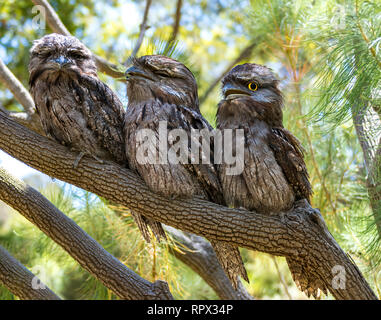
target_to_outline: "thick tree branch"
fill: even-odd
[[[200,276],[215,292],[222,300],[253,300],[253,298],[246,290],[242,283],[240,281],[238,290],[235,291],[229,279],[222,268],[212,247],[208,241],[201,237],[190,233],[186,233],[171,227],[163,225],[165,231],[180,245],[176,248],[171,246],[169,251],[173,256],[188,266]],[[113,203],[110,208],[119,215],[129,209]]]
[[[356,109],[352,107],[353,121],[357,135],[357,137],[363,152],[365,163],[366,168],[369,173],[371,171],[370,170],[372,162],[372,148],[368,141],[365,128],[364,129],[365,115],[367,111],[367,107],[365,103],[364,106],[358,110],[354,110]]]
[[[26,300],[60,300],[60,298],[45,285],[32,273],[13,257],[0,245],[0,281],[8,290],[21,299]]]
[[[75,222],[60,211],[36,190],[21,181],[14,178],[2,169],[0,169],[0,199],[16,210],[35,225],[63,248],[85,269],[93,275],[118,296],[122,299],[173,299],[165,282],[159,280],[154,283],[151,283],[133,272],[105,250],[93,239],[78,226]]]
[[[314,273],[337,299],[378,299],[358,269],[340,247],[328,231],[319,212],[304,202],[289,212],[278,215],[265,215],[238,209],[232,209],[199,199],[168,199],[150,191],[140,178],[129,170],[121,167],[112,162],[106,161],[102,164],[85,156],[77,168],[73,170],[73,164],[78,155],[58,144],[23,127],[0,113],[0,148],[12,156],[40,171],[103,197],[110,201],[123,205],[138,213],[176,228],[199,235],[211,240],[225,241],[237,246],[281,256],[290,257],[295,260],[311,266]],[[333,270],[338,265],[345,269],[345,289],[335,286]]]
[[[253,50],[256,45],[256,43],[251,43],[241,51],[239,55],[236,58],[236,59],[231,62],[224,70],[212,83],[201,97],[200,100],[200,105],[205,101],[212,92],[217,85],[219,84],[222,79],[235,65],[241,61],[250,57]]]
[[[0,105],[0,112],[6,113],[8,117],[31,130],[35,131],[41,135],[45,135],[42,128],[39,116],[36,113],[31,116],[24,112],[11,112],[7,110]]]
[[[62,34],[68,36],[72,35],[70,33],[61,20],[53,8],[47,0],[31,0],[35,5],[39,5],[44,7],[46,11],[45,10],[46,16],[46,20],[49,27],[56,33]],[[124,72],[119,71],[117,66],[98,56],[93,53],[93,56],[95,60],[98,70],[112,77],[117,78],[124,78]]]
[[[381,207],[381,138],[380,138],[377,149],[375,153],[374,159],[371,166],[371,170],[369,174],[372,178],[373,183],[368,183],[368,192],[373,213],[375,219],[375,223],[377,228],[379,237],[381,238],[381,221],[380,217]]]
[[[365,125],[367,121],[373,127],[367,129],[371,131],[379,125],[381,119],[377,112],[369,108],[366,101],[361,101],[360,99],[359,103],[362,103],[362,107],[358,108],[358,106],[353,106],[352,111],[352,117],[359,143],[363,152],[364,160],[367,173],[367,184],[368,194],[379,237],[381,238],[381,221],[378,214],[381,210],[381,138],[377,143],[371,141],[372,133],[367,132]],[[366,115],[373,112],[377,115],[378,119],[371,118],[366,121]]]
[[[381,119],[380,110],[369,105],[369,101],[360,96],[356,104],[352,105],[351,108],[353,120],[359,142],[363,152],[367,174],[367,184],[369,199],[378,233],[379,238],[381,238],[381,222],[380,218],[381,206],[381,144],[381,138],[376,143],[375,140],[374,129],[378,134]],[[354,62],[356,69],[361,70],[361,67],[359,63],[359,53],[355,49]],[[356,0],[356,14],[358,17],[358,3]],[[377,115],[376,119],[371,116],[373,112]],[[356,44],[354,42],[354,48],[357,48]],[[368,128],[366,128],[366,122],[368,122]],[[361,25],[359,24],[359,27],[361,31]]]
[[[211,245],[201,237],[190,233],[184,233],[171,227],[165,226],[166,231],[170,233],[172,237],[182,245],[180,248],[182,252],[172,249],[171,252],[176,258],[188,266],[203,278],[206,283],[211,287],[222,300],[253,300],[253,298],[246,290],[241,281],[240,280],[238,290],[235,290],[218,261],[215,253]]]

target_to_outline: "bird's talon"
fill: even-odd
[[[74,169],[78,169],[77,168],[81,160],[85,154],[84,152],[80,152],[80,153],[74,162],[73,167]]]
[[[93,158],[101,164],[104,164],[104,161],[101,159],[93,155]]]

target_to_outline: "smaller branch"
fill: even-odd
[[[119,69],[117,65],[111,63],[105,59],[93,53],[92,52],[93,57],[95,60],[98,71],[107,74],[107,75],[117,79],[122,78],[121,82],[122,81],[124,81],[125,77],[125,76],[124,72],[119,71]]]
[[[253,300],[253,298],[246,290],[244,286],[240,283],[238,290],[234,290],[230,281],[222,268],[212,247],[208,241],[201,237],[191,233],[187,233],[166,225],[163,226],[165,230],[179,245],[174,244],[169,247],[169,251],[174,257],[182,262],[198,274],[216,293],[222,300]],[[114,212],[120,216],[129,211],[126,207],[114,203],[108,205]],[[157,264],[153,263],[153,267]]]
[[[251,43],[251,44],[244,48],[235,60],[230,63],[226,68],[212,83],[200,99],[200,105],[204,102],[214,89],[219,83],[226,74],[238,63],[242,60],[245,59],[249,58],[251,55],[252,51],[256,45],[256,43]]]
[[[32,273],[13,257],[0,245],[0,282],[13,294],[23,300],[61,300],[58,296],[45,285]],[[36,288],[32,286],[36,284]]]
[[[70,33],[61,20],[53,8],[49,3],[47,0],[32,0],[32,1],[35,5],[39,5],[44,7],[46,11],[46,15],[47,23],[52,30],[56,32],[64,35],[68,36],[72,35]]]
[[[240,280],[238,290],[234,290],[229,279],[226,275],[218,261],[215,253],[211,245],[201,237],[190,233],[185,233],[169,226],[165,226],[166,231],[170,233],[176,241],[177,241],[184,247],[179,247],[183,252],[173,249],[169,252],[185,264],[202,277],[207,284],[211,287],[222,300],[255,300],[246,290],[241,281]]]
[[[13,94],[17,100],[24,108],[25,112],[29,115],[35,114],[34,102],[31,96],[27,90],[22,84],[7,67],[0,58],[0,80]]]
[[[7,110],[2,106],[0,104],[0,112],[2,112],[6,114],[9,118],[15,121],[25,127],[41,135],[45,135],[44,131],[41,124],[39,117],[36,113],[30,116],[27,113],[23,112],[11,112]]]
[[[271,257],[273,261],[276,268],[277,273],[281,283],[284,289],[287,296],[288,296],[289,300],[292,300],[292,297],[288,290],[288,288],[283,276],[281,272],[280,271],[278,264],[275,257],[273,256]]]
[[[46,17],[48,26],[56,33],[62,34],[68,36],[72,35],[70,33],[61,20],[53,8],[47,0],[31,0],[36,5],[40,5],[44,7],[46,11]],[[93,56],[97,66],[98,70],[114,78],[119,78],[124,77],[124,73],[118,70],[118,66],[109,62],[103,58],[98,56],[93,53]]]
[[[357,111],[355,107],[352,108],[353,120],[358,139],[359,142],[363,152],[365,163],[366,168],[368,173],[372,172],[371,171],[372,155],[371,157],[372,152],[371,151],[372,147],[371,146],[368,142],[364,127],[365,115],[367,111],[367,105],[364,101],[364,105],[358,110]],[[371,176],[369,178],[372,180]]]
[[[179,31],[181,16],[181,9],[183,4],[183,0],[178,0],[177,3],[176,9],[175,18],[173,26],[173,30],[169,42],[172,42],[176,40]]]
[[[150,27],[147,24],[148,16],[151,4],[152,4],[152,0],[147,0],[146,3],[145,9],[142,22],[140,25],[140,31],[138,39],[136,44],[129,58],[125,61],[124,65],[129,65],[134,57],[136,57],[141,46],[143,41],[146,30]]]
[[[359,11],[358,0],[356,0],[355,4],[357,23],[357,25],[363,39],[367,45],[369,50],[371,53],[371,54],[376,61],[379,67],[381,68],[381,61],[378,59],[377,54],[374,48],[373,47],[369,47],[370,41],[363,29],[360,22]]]
[[[37,115],[33,99],[27,89],[23,85],[16,77],[8,68],[0,57],[0,81],[11,91],[15,98],[24,108],[25,112],[10,112],[4,108],[0,104],[0,112],[3,111],[11,118],[22,125],[40,134],[44,135],[40,120],[38,115]]]
[[[153,283],[142,278],[128,268],[108,252],[78,226],[75,222],[60,211],[49,201],[37,191],[23,182],[11,176],[4,170],[0,168],[0,199],[16,210],[41,230],[66,251],[84,268],[122,299],[132,300],[139,299],[158,299],[162,300],[173,299],[166,282],[159,280]]]

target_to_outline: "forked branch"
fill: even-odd
[[[107,251],[78,226],[75,222],[60,211],[56,207],[37,191],[23,182],[13,177],[4,170],[0,168],[0,199],[16,210],[35,225],[65,250],[85,269],[93,275],[118,296],[122,299],[157,299],[173,299],[166,282],[158,280],[154,283],[147,281],[129,269]],[[25,281],[29,281],[29,277],[25,277]],[[17,281],[13,285],[17,287]]]
[[[78,155],[72,152],[65,147],[33,132],[13,121],[0,112],[0,148],[15,158],[48,175],[67,182],[103,197],[110,201],[123,205],[138,213],[176,228],[199,235],[211,240],[225,241],[237,246],[281,256],[289,257],[304,264],[308,263],[316,276],[318,276],[331,293],[338,299],[378,299],[361,273],[345,252],[339,246],[327,229],[319,212],[311,208],[307,203],[301,202],[294,209],[279,216],[266,215],[237,209],[232,209],[199,199],[168,199],[150,191],[141,179],[128,169],[123,168],[112,162],[106,161],[102,164],[85,156],[77,168],[73,170],[73,164]],[[336,286],[334,270],[339,265],[345,273],[343,286]]]

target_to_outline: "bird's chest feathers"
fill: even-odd
[[[271,133],[271,128],[263,121],[258,120],[253,123],[242,124],[241,126],[244,131],[245,141],[244,147],[245,149],[244,153],[245,165],[250,167],[252,170],[256,171],[255,174],[260,180],[263,173],[263,170],[268,171],[280,171],[280,168],[277,163],[273,152],[269,145],[269,136]]]
[[[87,127],[87,120],[83,110],[85,103],[79,103],[72,85],[66,84],[66,86],[61,83],[58,85],[50,85],[46,82],[45,87],[44,95],[40,95],[40,100],[38,104],[41,119],[42,119],[47,131],[51,132],[60,142],[64,142],[71,145],[75,141],[84,140],[84,135],[93,138],[93,133]]]
[[[58,86],[51,86],[47,88],[46,101],[46,106],[51,117],[56,117],[60,121],[64,121],[70,119],[74,120],[84,126],[86,125],[83,115],[82,108],[84,107],[83,103],[79,103],[77,95],[75,91],[70,89],[70,87]]]
[[[230,128],[239,129],[243,129],[245,138],[244,149],[244,171],[238,176],[226,178],[232,180],[226,184],[231,188],[226,192],[232,195],[232,202],[248,208],[260,211],[265,211],[276,212],[290,207],[294,199],[293,193],[285,178],[283,171],[277,162],[274,153],[269,144],[269,136],[271,133],[271,128],[264,121],[258,120],[238,123],[234,126],[230,126]]]
[[[156,101],[150,101],[127,107],[125,119],[126,130],[129,130],[128,125],[134,130],[141,128],[149,128],[154,129],[159,126],[159,122],[164,121],[169,124],[174,117],[175,119],[177,115],[175,105],[165,104],[161,104]]]

